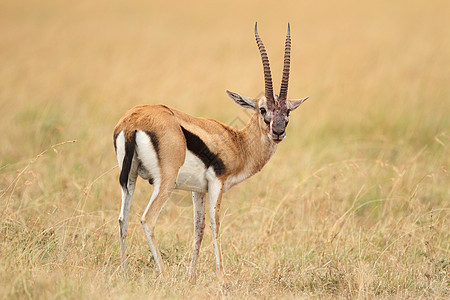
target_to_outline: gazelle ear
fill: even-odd
[[[226,92],[229,97],[237,104],[245,108],[250,108],[248,109],[256,110],[256,102],[254,99],[243,96],[237,93],[233,92],[227,90]]]
[[[309,96],[302,99],[298,100],[288,100],[287,103],[288,109],[291,111],[295,110],[297,107],[309,98]]]

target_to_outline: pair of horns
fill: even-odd
[[[255,24],[255,36],[258,47],[261,55],[263,66],[264,71],[265,89],[265,95],[268,100],[274,102],[274,98],[272,80],[270,66],[268,56],[263,43],[258,33],[257,28],[257,21]],[[290,62],[291,39],[290,34],[290,25],[288,22],[288,28],[287,32],[285,45],[284,64],[281,85],[278,101],[282,103],[286,101],[287,97],[288,84],[289,80]]]

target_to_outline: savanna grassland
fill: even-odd
[[[155,2],[151,1],[1,1],[0,6],[0,289],[0,299],[49,299],[246,298],[412,298],[433,299],[450,297],[450,36],[449,1],[336,1],[216,1]],[[165,282],[160,281],[139,221],[153,187],[139,180],[132,207],[128,242],[129,270],[127,277],[121,271],[117,220],[120,206],[119,172],[112,144],[112,130],[123,112],[137,104],[163,103],[197,116],[210,117],[241,128],[245,124],[248,114],[226,97],[226,88],[255,98],[263,92],[262,66],[252,31],[255,20],[268,51],[276,90],[280,81],[286,25],[290,21],[293,44],[289,93],[290,98],[312,97],[291,115],[286,138],[264,170],[225,194],[222,204],[221,240],[227,282],[223,284],[215,279],[211,236],[207,227],[199,259],[197,284],[186,282],[193,239],[193,220],[190,193],[178,191],[166,205],[158,221],[156,234],[169,275]]]

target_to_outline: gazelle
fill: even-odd
[[[309,97],[298,100],[287,100],[287,95],[290,65],[290,55],[291,41],[289,23],[285,45],[284,63],[280,94],[274,94],[268,56],[257,31],[257,24],[255,24],[255,37],[261,55],[264,72],[265,88],[265,95],[258,99],[254,99],[226,90],[229,97],[237,104],[254,112],[245,128],[238,130],[212,119],[194,117],[175,109],[162,105],[142,105],[134,107],[124,115],[114,129],[114,144],[121,173],[119,180],[122,187],[122,200],[119,223],[122,266],[126,271],[126,242],[129,210],[138,175],[154,186],[150,200],[140,220],[148,243],[160,274],[164,276],[164,267],[155,239],[154,233],[156,222],[161,210],[175,188],[192,192],[194,216],[194,240],[192,260],[189,272],[191,279],[195,279],[195,269],[205,225],[205,196],[208,192],[209,211],[217,277],[223,280],[223,272],[219,234],[219,211],[223,193],[261,170],[276,150],[277,144],[286,137],[285,130],[288,123],[289,112],[294,110]]]

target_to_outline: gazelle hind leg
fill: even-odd
[[[196,265],[199,253],[199,252],[203,237],[205,225],[205,194],[203,193],[192,192],[193,205],[194,215],[194,240],[192,260],[189,272],[189,275],[191,282],[195,282],[196,276]]]
[[[148,205],[144,213],[141,218],[141,223],[154,260],[161,275],[164,277],[165,273],[164,265],[162,261],[159,249],[155,240],[154,230],[155,228],[156,222],[162,208],[169,198],[172,191],[174,187],[174,184],[170,185],[169,182],[175,182],[176,177],[161,182],[157,180],[154,184],[154,190]]]
[[[170,122],[162,125],[160,129],[154,127],[155,131],[151,132],[136,131],[136,152],[142,164],[143,168],[151,174],[154,188],[151,198],[140,220],[148,243],[159,272],[164,278],[164,267],[158,247],[155,238],[155,225],[161,210],[175,187],[178,172],[184,161],[185,155],[185,143],[180,126],[174,122]],[[161,134],[155,134],[158,129]],[[169,131],[171,134],[164,133]]]
[[[134,133],[130,135],[126,139],[124,131],[121,131],[115,139],[116,153],[119,166],[121,170],[119,181],[122,187],[122,200],[120,213],[118,221],[119,221],[119,234],[121,250],[121,260],[122,268],[126,271],[127,267],[126,256],[126,241],[128,229],[128,217],[132,199],[135,188],[137,176],[137,168],[138,162],[134,159],[135,145],[135,137]]]
[[[127,268],[126,247],[126,241],[128,229],[128,217],[131,204],[136,182],[137,174],[130,173],[128,181],[128,189],[122,187],[122,201],[120,213],[119,218],[119,230],[121,253],[121,261],[122,267],[125,272]]]

